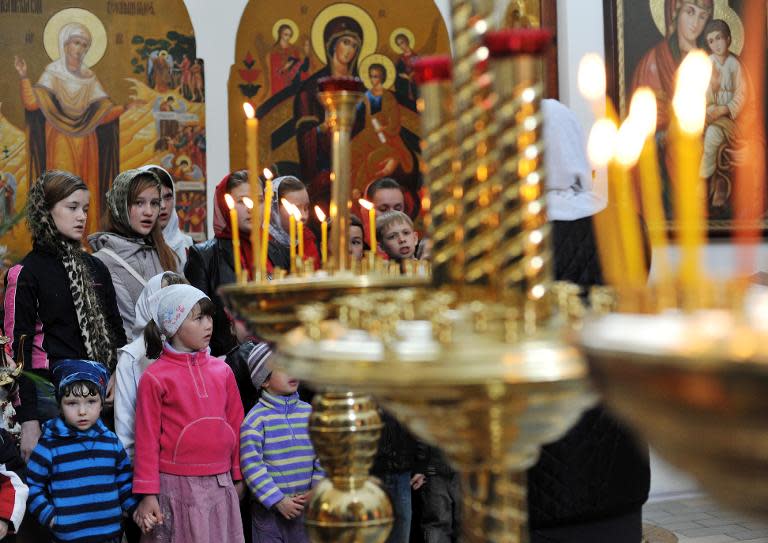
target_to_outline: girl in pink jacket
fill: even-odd
[[[244,493],[240,468],[238,439],[243,410],[234,375],[225,363],[209,354],[208,346],[212,331],[213,304],[202,291],[188,285],[172,285],[160,291],[153,316],[144,331],[148,358],[160,357],[141,376],[137,394],[134,493],[144,495],[133,518],[144,532],[143,542],[215,543],[244,541],[239,510],[239,497]]]

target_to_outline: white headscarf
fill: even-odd
[[[203,292],[196,288],[185,284],[179,284],[169,286],[160,290],[154,303],[152,310],[152,317],[162,334],[169,338],[174,336],[186,318],[194,307],[201,299],[208,298]]]
[[[73,73],[67,68],[65,47],[68,41],[74,37],[79,37],[89,42],[89,49],[92,42],[92,35],[86,26],[77,22],[72,22],[63,26],[59,34],[59,59],[51,63],[46,67],[37,84],[50,90],[56,97],[64,113],[71,117],[80,117],[91,104],[108,96],[93,72],[82,63],[78,73]]]
[[[592,171],[587,159],[585,138],[580,125],[574,113],[557,100],[545,99],[541,105],[544,121],[543,135],[546,146],[545,156],[547,199],[547,215],[550,220],[571,221],[594,215],[606,207],[606,199],[593,191]]]
[[[179,258],[180,264],[180,269],[183,269],[187,259],[187,248],[193,246],[193,239],[188,235],[180,230],[178,215],[176,207],[176,194],[175,181],[168,171],[157,165],[148,165],[140,168],[142,170],[149,170],[147,171],[158,170],[164,172],[171,181],[171,188],[173,192],[173,209],[171,210],[169,222],[163,229],[163,235],[166,242]],[[161,181],[162,183],[162,176],[160,176]]]

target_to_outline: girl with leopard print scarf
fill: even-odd
[[[21,441],[22,453],[27,459],[40,434],[40,423],[59,414],[49,374],[59,361],[66,359],[89,359],[99,361],[113,371],[116,360],[116,349],[127,343],[116,301],[115,292],[109,272],[104,264],[84,251],[82,244],[91,196],[83,180],[68,172],[52,170],[42,174],[30,189],[27,202],[27,224],[33,240],[33,250],[7,272],[4,305],[4,331],[13,341],[14,359],[24,359],[26,374],[35,384],[31,393],[21,393],[22,432]],[[22,336],[27,336],[22,352],[17,352]]]

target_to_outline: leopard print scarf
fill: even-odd
[[[59,234],[49,210],[45,208],[44,187],[47,178],[45,174],[30,188],[27,203],[27,223],[35,243],[54,250],[63,263],[67,277],[75,308],[78,323],[88,358],[105,364],[112,371],[116,364],[116,348],[104,315],[104,310],[93,288],[93,279],[86,264],[83,251],[80,243],[63,239]]]

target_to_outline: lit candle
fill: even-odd
[[[295,273],[296,257],[296,219],[293,213],[293,205],[284,198],[280,201],[288,213],[289,217],[289,242],[290,264],[290,273]]]
[[[230,194],[225,194],[224,198],[230,211],[230,220],[232,233],[233,259],[236,282],[240,282],[242,278],[241,258],[239,232],[237,211],[235,207],[235,202],[233,198]]]
[[[660,284],[667,285],[670,280],[667,256],[667,241],[665,229],[665,215],[663,207],[662,186],[659,171],[655,137],[657,118],[657,104],[655,95],[649,87],[641,87],[633,95],[630,107],[630,116],[646,134],[644,146],[639,159],[640,185],[642,197],[644,214],[647,222],[650,242],[654,252],[653,256],[654,266],[658,274]]]
[[[369,218],[369,243],[371,252],[375,254],[377,250],[376,225],[376,219],[375,208],[373,203],[361,198],[358,200],[360,205],[364,208],[368,210]]]
[[[328,225],[326,221],[326,216],[320,207],[316,205],[314,209],[317,217],[320,222],[321,226],[321,260],[322,268],[326,268],[325,267],[327,260],[327,249]]]
[[[262,270],[266,271],[267,269],[268,248],[269,238],[269,229],[271,217],[271,208],[273,196],[273,187],[272,182],[273,174],[269,169],[265,168],[263,172],[266,181],[265,183],[263,213],[262,234],[261,255],[260,255]]]
[[[258,121],[255,116],[255,109],[250,103],[246,102],[242,105],[246,116],[246,145],[247,165],[250,185],[251,199],[254,202],[258,200],[257,188],[258,178]],[[261,238],[260,231],[261,219],[259,206],[253,206],[251,213],[251,227],[250,238],[252,250],[254,255],[259,255]],[[259,282],[262,278],[262,270],[266,268],[262,266],[260,258],[253,258],[253,277]]]
[[[304,230],[304,226],[301,213],[295,205],[293,208],[293,214],[296,220],[297,228],[298,252],[299,259],[303,264],[304,254],[304,241],[303,236]]]
[[[695,291],[700,282],[701,249],[704,243],[705,231],[705,203],[704,184],[699,175],[702,150],[701,137],[705,122],[706,110],[706,91],[712,71],[712,63],[702,51],[693,51],[686,56],[679,68],[673,104],[675,116],[673,147],[675,154],[675,210],[680,233],[681,257],[680,275],[684,287]]]

